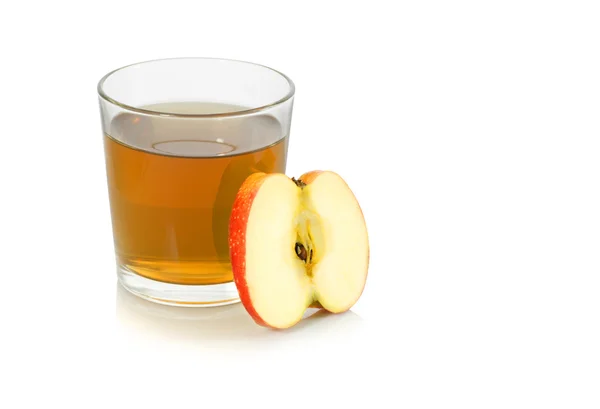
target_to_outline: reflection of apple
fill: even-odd
[[[286,145],[282,145],[260,151],[250,154],[241,155],[230,161],[223,173],[219,187],[213,206],[212,223],[213,243],[219,259],[229,265],[228,226],[233,203],[235,199],[238,189],[249,175],[258,172],[283,172],[285,168],[286,157],[285,153]],[[287,138],[284,143],[287,144]]]
[[[237,191],[247,177],[257,171],[253,170],[255,166],[254,157],[243,155],[229,163],[223,172],[216,197],[212,209],[212,223],[213,243],[215,247],[216,253],[222,262],[229,264],[228,227],[232,207]]]
[[[279,173],[268,174],[257,173],[248,177],[240,189],[234,203],[229,226],[229,245],[234,277],[244,307],[258,324],[276,328],[287,328],[297,323],[309,306],[318,306],[335,313],[346,311],[353,306],[362,293],[366,281],[369,259],[369,248],[367,230],[361,209],[351,190],[338,174],[327,171],[314,171],[301,176],[297,181]]]

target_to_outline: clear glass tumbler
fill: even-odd
[[[229,214],[237,191],[248,175],[257,172],[285,172],[294,93],[294,83],[285,75],[267,67],[242,61],[202,58],[178,58],[137,63],[115,70],[103,77],[98,84],[113,232],[119,280],[125,288],[137,295],[161,303],[192,306],[222,305],[239,301],[229,261],[228,235]]]

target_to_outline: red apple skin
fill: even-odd
[[[302,175],[299,179],[307,185],[313,182],[323,171],[319,170],[315,170],[306,173]]]
[[[264,173],[259,172],[249,176],[243,183],[238,192],[234,202],[229,224],[229,239],[230,257],[234,279],[240,298],[244,307],[256,323],[262,326],[271,327],[261,318],[252,305],[246,280],[245,259],[247,222],[253,201],[261,185],[270,176]]]

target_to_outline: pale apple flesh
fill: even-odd
[[[303,175],[296,181],[282,174],[254,174],[247,179],[238,192],[230,219],[229,244],[234,277],[243,305],[257,323],[274,328],[287,328],[299,322],[308,307],[318,306],[335,313],[346,311],[354,305],[361,295],[366,281],[369,259],[369,248],[367,230],[361,209],[354,195],[343,179],[337,173],[316,171]]]

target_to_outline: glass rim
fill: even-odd
[[[286,75],[279,71],[267,66],[247,61],[241,60],[214,57],[176,57],[174,58],[167,58],[148,60],[126,65],[113,70],[102,77],[98,83],[97,88],[98,95],[107,102],[127,110],[147,115],[154,116],[185,118],[217,118],[241,116],[257,113],[279,105],[284,103],[290,99],[295,95],[295,86],[292,80]],[[120,71],[133,66],[162,61],[169,61],[171,60],[216,60],[237,63],[242,63],[265,68],[281,76],[287,81],[289,88],[287,93],[281,98],[268,104],[253,108],[230,112],[203,114],[187,114],[166,112],[136,107],[118,101],[107,95],[103,87],[106,80],[114,74]]]

